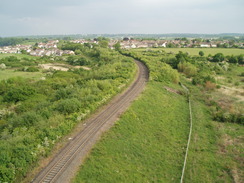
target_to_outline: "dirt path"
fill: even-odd
[[[116,97],[106,106],[99,112],[85,122],[86,126],[82,129],[75,135],[70,139],[72,139],[53,159],[36,177],[32,182],[52,182],[65,183],[69,182],[74,176],[79,167],[89,153],[93,146],[96,142],[101,136],[103,132],[108,130],[125,110],[129,107],[130,103],[142,92],[145,86],[148,79],[148,70],[145,65],[138,61],[135,61],[139,69],[136,80],[132,83],[126,91]]]

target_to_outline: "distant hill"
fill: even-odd
[[[60,39],[85,39],[92,39],[98,37],[102,37],[115,38],[117,39],[125,37],[142,38],[150,38],[159,39],[176,38],[180,37],[193,38],[227,38],[244,37],[244,33],[232,33],[212,34],[199,34],[181,33],[172,33],[168,34],[81,34],[61,35],[44,35],[24,36],[19,38],[37,38]]]

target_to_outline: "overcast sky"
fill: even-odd
[[[125,33],[143,33],[147,34],[164,33],[244,33],[244,0],[0,0],[0,37],[8,36],[42,35],[65,34],[101,34],[108,33],[112,34]]]

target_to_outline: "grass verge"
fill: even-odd
[[[134,102],[130,108],[121,118],[110,131],[105,134],[92,151],[91,154],[81,168],[73,182],[179,182],[182,168],[189,127],[188,106],[187,102],[184,96],[169,92],[164,89],[162,83],[154,82],[150,82],[142,95],[138,100]],[[174,84],[169,87],[179,87]]]

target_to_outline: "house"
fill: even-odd
[[[139,48],[148,48],[148,44],[142,43],[141,43],[136,46]]]
[[[32,51],[31,50],[30,55],[35,56],[43,56],[43,53],[46,51],[43,49],[37,49]]]
[[[132,43],[131,48],[137,48],[137,47],[134,43],[133,45]]]
[[[210,48],[211,46],[211,45],[207,43],[204,43],[200,44],[200,47],[203,48]]]

